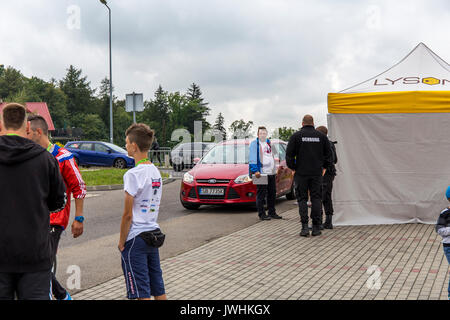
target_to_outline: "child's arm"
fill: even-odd
[[[445,237],[450,236],[450,227],[446,227],[440,226],[440,228],[437,227],[437,231],[438,235],[443,236],[441,237]]]
[[[120,230],[120,238],[118,247],[120,251],[124,251],[125,244],[128,234],[132,221],[132,216],[133,216],[132,212],[134,197],[129,194],[125,191],[125,197],[124,212],[122,218]]]
[[[440,215],[436,224],[436,231],[440,236],[445,237],[450,236],[450,228],[447,224],[448,215],[450,215],[450,210],[444,210]]]

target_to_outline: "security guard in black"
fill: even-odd
[[[302,225],[302,236],[307,236],[306,231],[308,228],[308,211],[307,213],[308,190],[310,195],[312,204],[311,213],[311,217],[313,224],[313,231],[312,235],[321,235],[320,229],[321,219],[320,215],[322,203],[321,200],[322,196],[321,189],[323,170],[331,166],[333,159],[332,151],[327,136],[316,130],[313,125],[303,123],[301,130],[293,134],[289,140],[286,153],[286,159],[287,165],[290,169],[295,170],[295,177],[296,193]]]
[[[333,156],[331,152],[330,143],[326,135],[323,134],[316,130],[313,125],[304,125],[301,130],[294,133],[289,140],[286,153],[286,157],[287,165],[290,169],[295,170],[296,175],[317,175],[321,176],[323,168],[327,168],[331,166],[333,162]]]

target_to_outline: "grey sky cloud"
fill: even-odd
[[[200,0],[110,0],[113,25],[113,79],[116,95],[121,98],[131,91],[143,92],[146,99],[150,99],[160,83],[165,90],[185,92],[192,82],[196,82],[201,88],[212,109],[209,119],[212,123],[220,110],[225,116],[226,124],[241,118],[272,127],[291,126],[298,129],[301,117],[306,113],[314,114],[317,124],[326,124],[327,93],[339,91],[384,71],[405,56],[418,42],[424,42],[446,61],[450,60],[450,44],[448,37],[450,14],[450,3],[444,0],[424,1],[420,0],[340,1],[248,0],[244,1]],[[62,79],[70,63],[82,69],[94,88],[98,87],[102,78],[108,75],[108,18],[106,8],[97,0],[62,1],[36,0],[1,2],[0,9],[4,14],[0,22],[0,40],[2,44],[0,63],[18,68],[27,76],[35,75],[47,80],[51,78]],[[72,5],[80,8],[80,29],[68,28],[67,23],[73,16],[67,10]]]

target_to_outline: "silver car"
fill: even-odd
[[[171,164],[175,171],[181,171],[185,168],[191,168],[195,165],[194,160],[196,158],[202,158],[216,143],[198,142],[192,142],[190,143],[181,143],[176,146],[171,152]]]

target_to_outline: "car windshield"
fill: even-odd
[[[117,152],[127,154],[127,151],[124,149],[116,145],[109,143],[105,143],[107,142],[103,143],[113,150]]]
[[[207,153],[201,161],[202,164],[248,164],[249,152],[249,145],[239,144],[226,144],[215,146]]]

